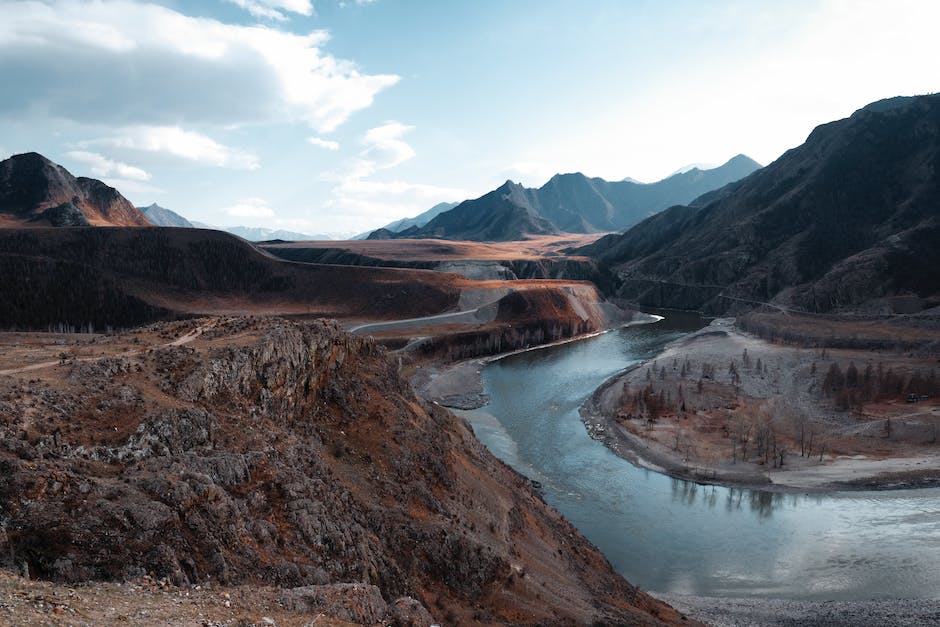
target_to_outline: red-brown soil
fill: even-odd
[[[567,234],[560,236],[533,236],[526,240],[509,242],[480,242],[425,239],[324,241],[313,241],[274,243],[264,243],[265,248],[340,248],[359,254],[381,259],[398,260],[442,261],[474,259],[472,260],[511,260],[534,259],[557,255],[563,250],[588,245],[604,234]],[[583,257],[571,257],[577,259],[586,259]]]

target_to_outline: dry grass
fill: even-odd
[[[485,243],[480,242],[425,239],[328,241],[308,241],[277,244],[265,244],[265,248],[321,248],[342,249],[380,259],[426,261],[481,260],[523,260],[536,259],[558,254],[563,249],[588,245],[605,234],[568,234],[560,236],[537,236],[521,241]],[[575,260],[582,257],[570,257]]]

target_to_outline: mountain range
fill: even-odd
[[[442,202],[435,205],[426,211],[416,216],[409,218],[403,218],[390,223],[376,230],[377,231],[386,230],[393,233],[397,233],[413,227],[421,227],[440,214],[455,207],[460,203],[454,202]],[[369,231],[356,236],[351,239],[366,239],[369,235],[375,231]]]
[[[370,239],[427,238],[484,241],[512,241],[532,235],[621,231],[647,217],[673,205],[688,203],[700,195],[740,179],[762,166],[745,155],[738,155],[719,167],[707,170],[695,168],[675,174],[656,183],[644,184],[628,179],[613,182],[598,178],[590,178],[580,173],[555,175],[539,189],[527,188],[511,181],[477,199],[467,200],[431,219],[422,226],[416,224],[397,232],[389,226],[371,233]]]
[[[284,230],[259,227],[236,226],[226,227],[217,227],[198,222],[192,222],[176,212],[154,203],[149,206],[139,208],[147,217],[153,225],[158,226],[189,228],[204,228],[224,231],[231,233],[249,241],[261,241],[280,240],[295,241],[318,240],[330,240],[334,238],[326,234],[309,234]]]
[[[13,155],[0,163],[0,226],[149,226],[149,222],[143,213],[136,208],[115,189],[98,180],[84,177],[75,177],[64,168],[35,152]]]
[[[185,228],[195,228],[195,225],[183,216],[169,209],[163,207],[155,203],[145,207],[138,207],[139,210],[146,215],[149,221],[155,226],[159,226]]]
[[[238,236],[249,241],[255,242],[276,240],[295,241],[309,241],[332,240],[336,238],[328,234],[310,234],[280,229],[273,229],[262,227],[234,226],[222,227],[217,227],[206,225],[196,224],[204,228],[211,228],[224,231]]]
[[[675,206],[649,218],[623,234],[608,236],[576,252],[591,256],[613,268],[621,281],[617,296],[641,305],[695,309],[720,314],[771,302],[774,306],[816,312],[849,311],[912,312],[940,305],[940,95],[885,99],[864,107],[848,118],[818,126],[804,143],[750,176],[685,206]]]

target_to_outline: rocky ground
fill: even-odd
[[[274,626],[315,625],[339,627],[350,625],[428,625],[436,622],[417,600],[404,598],[390,605],[383,600],[378,588],[361,584],[314,586],[292,590],[285,590],[269,586],[224,586],[208,583],[180,587],[145,576],[136,580],[117,583],[89,582],[67,585],[27,579],[0,568],[0,623],[13,625],[88,626],[119,624],[148,625],[195,625],[209,627],[256,625],[262,627]]]
[[[3,603],[56,620],[68,613],[75,621],[147,623],[145,613],[171,603],[182,608],[178,618],[236,623],[299,620],[290,613],[343,617],[330,609],[330,590],[375,610],[362,623],[380,622],[401,597],[409,597],[442,624],[661,624],[681,621],[679,613],[627,584],[576,530],[543,502],[528,482],[490,455],[462,421],[443,409],[417,400],[396,365],[370,338],[352,337],[330,322],[299,323],[269,318],[233,317],[158,324],[111,336],[8,335],[0,338],[0,473],[0,566],[17,575],[68,584],[42,592],[44,584],[7,578]],[[92,614],[90,609],[97,594],[113,600],[114,614]],[[246,589],[258,592],[250,610],[239,600]],[[359,597],[347,584],[365,584],[368,595]],[[190,605],[186,593],[206,601]]]
[[[654,359],[631,370],[601,388],[584,407],[582,415],[593,436],[603,440],[631,461],[674,475],[706,482],[801,490],[894,487],[930,485],[940,481],[940,447],[936,435],[940,426],[940,399],[935,397],[909,404],[900,392],[896,397],[841,409],[835,396],[824,393],[826,376],[834,363],[844,370],[854,363],[859,370],[890,371],[902,378],[917,372],[927,377],[936,370],[936,359],[914,354],[843,349],[819,350],[771,343],[739,331],[730,320],[719,319],[700,331],[675,342]]]

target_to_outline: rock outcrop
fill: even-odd
[[[32,373],[0,378],[0,564],[40,578],[69,581],[163,578],[173,582],[261,583],[294,589],[284,595],[293,604],[331,603],[333,598],[359,600],[348,606],[350,619],[367,621],[396,612],[423,622],[422,607],[443,623],[655,624],[680,618],[672,610],[638,591],[613,572],[608,562],[532,489],[529,482],[492,457],[462,421],[437,406],[422,406],[372,339],[346,335],[334,322],[296,323],[275,319],[227,318],[156,325],[119,340],[138,348],[121,354],[107,340],[100,343],[101,358],[68,359],[31,380]],[[176,338],[202,332],[186,345],[146,345],[155,337]],[[357,584],[349,595],[338,592],[337,584]]]

